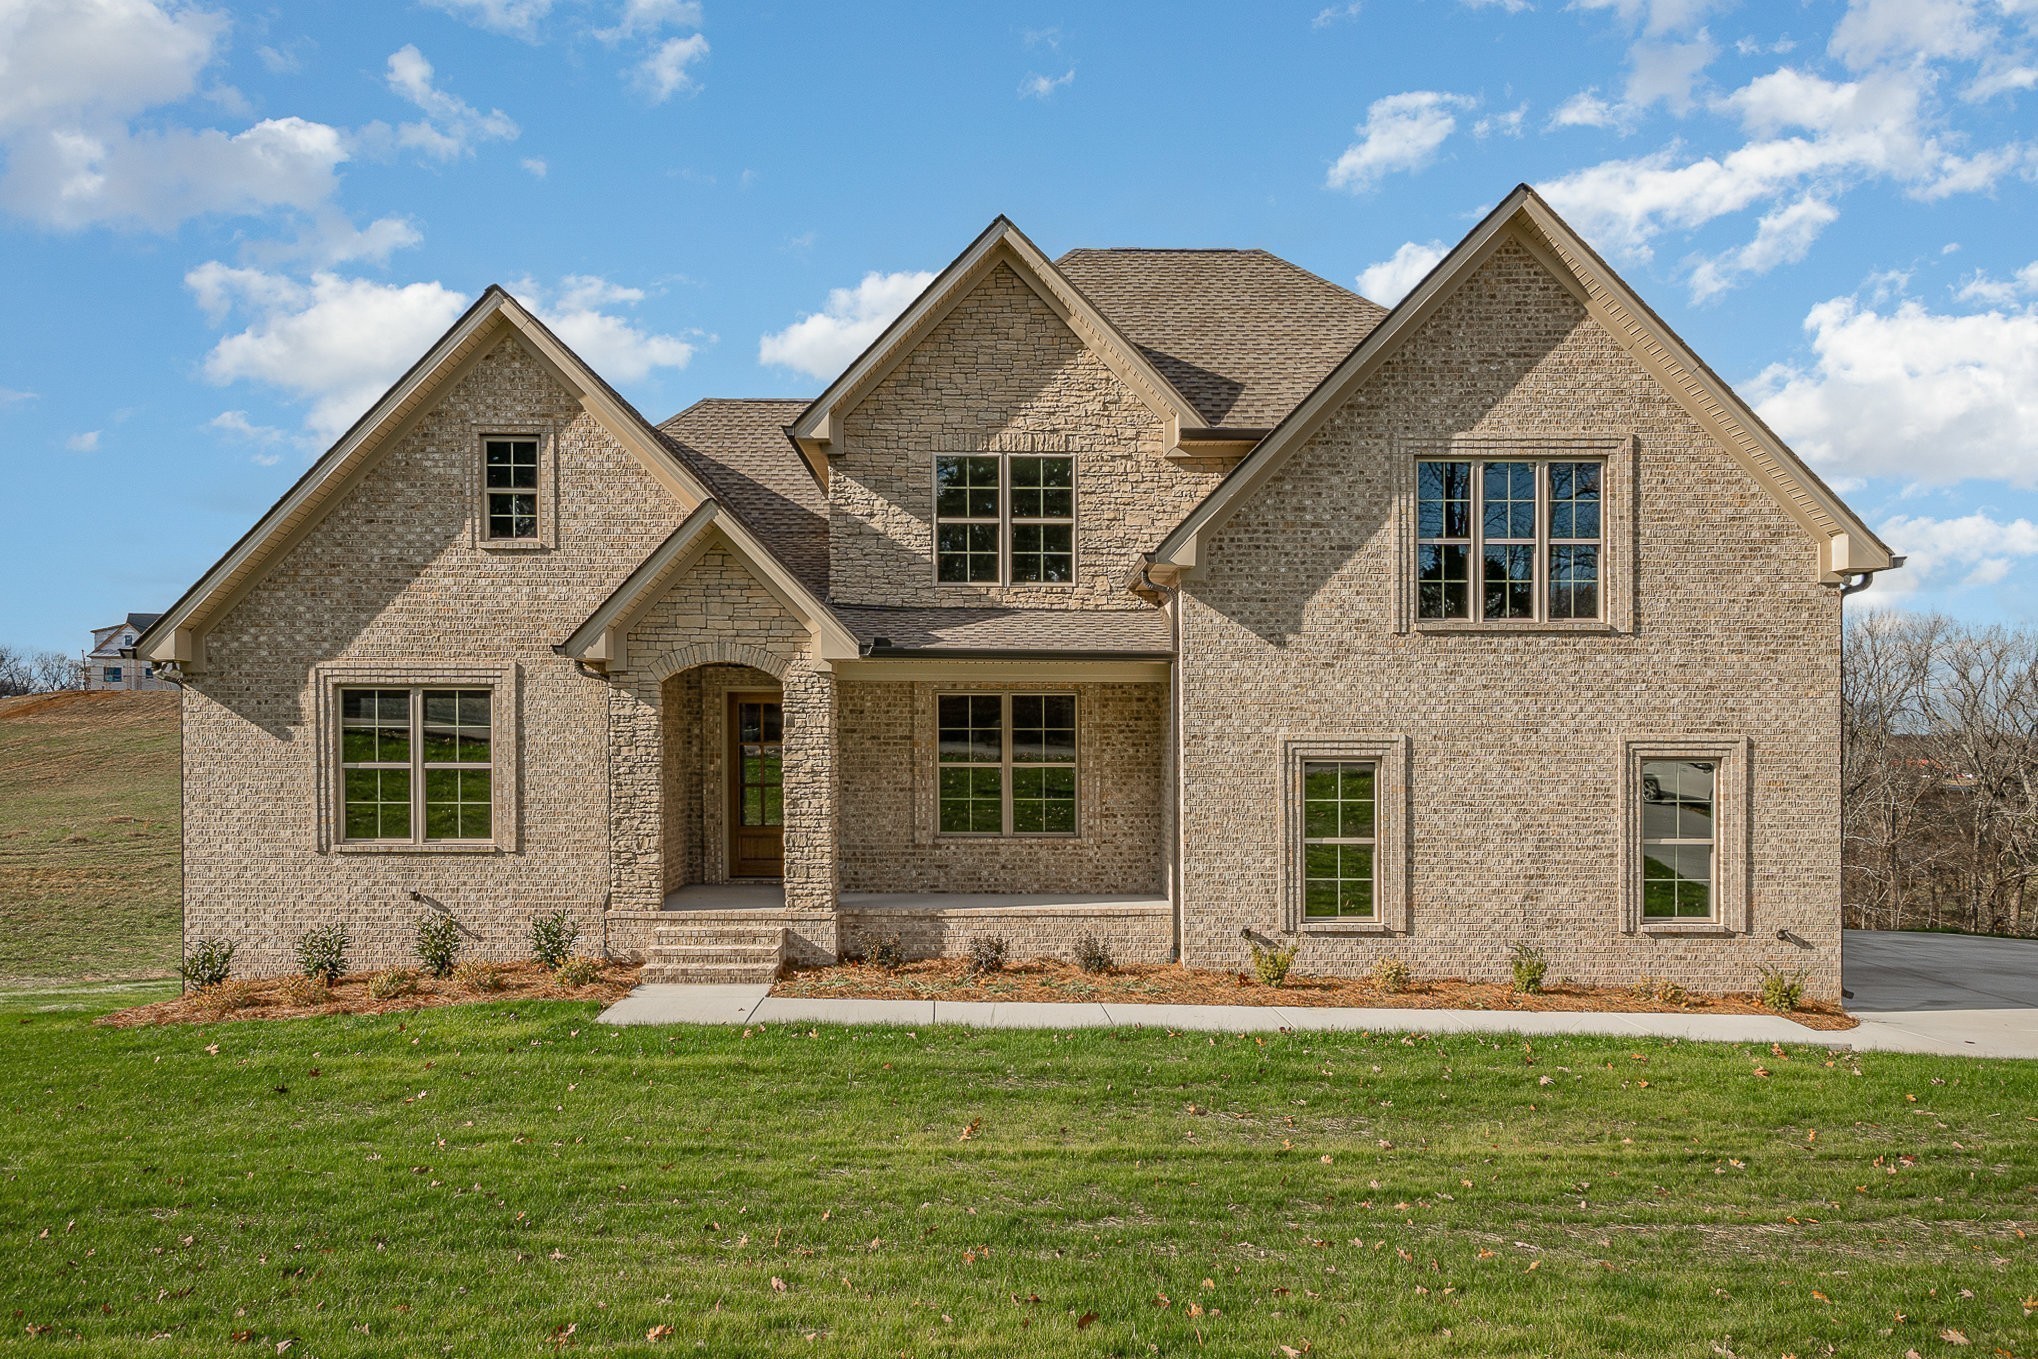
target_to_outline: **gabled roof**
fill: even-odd
[[[1532,188],[1523,183],[1505,199],[1449,253],[1259,445],[1168,535],[1149,561],[1164,574],[1195,567],[1203,534],[1217,530],[1395,352],[1502,243],[1517,239],[1537,257],[1706,430],[1714,436],[1820,544],[1823,575],[1829,582],[1902,565],[1899,559],[1627,285]]]
[[[1138,346],[1153,365],[1196,405],[1205,426],[1264,431],[1276,425],[1388,312],[1383,307],[1262,249],[1073,249],[1055,261],[1057,268]]]
[[[1001,214],[921,294],[793,423],[791,436],[818,476],[825,480],[827,460],[838,437],[842,420],[977,283],[1001,263],[1011,267],[1166,425],[1166,447],[1176,448],[1184,431],[1202,426],[1201,412],[1081,290],[1070,283],[1020,230]]]
[[[691,512],[712,498],[708,484],[656,428],[501,286],[492,284],[428,351],[364,414],[192,588],[138,638],[137,649],[149,659],[202,668],[204,630],[243,596],[268,568],[314,527],[382,452],[409,429],[436,399],[507,335],[516,337],[584,407],[682,507]],[[825,606],[769,553],[736,511],[722,515],[721,532],[762,576],[775,578],[809,622],[826,617]]]
[[[828,511],[826,495],[788,437],[787,427],[809,403],[804,399],[709,399],[699,401],[658,426],[677,452],[706,482],[717,500],[736,509],[775,556],[819,597],[825,598],[828,585]]]

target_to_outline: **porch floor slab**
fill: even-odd
[[[1140,894],[1086,893],[1082,894],[952,892],[842,892],[839,899],[843,911],[965,911],[969,910],[1008,911],[1035,908],[1052,911],[1067,911],[1073,909],[1121,909],[1132,908],[1162,911],[1171,909],[1166,898]]]
[[[784,887],[780,882],[732,882],[730,883],[689,885],[667,894],[662,904],[664,911],[716,911],[736,909],[778,910],[784,909]]]

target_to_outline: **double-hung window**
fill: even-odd
[[[936,579],[939,584],[1071,584],[1075,576],[1074,457],[1066,454],[993,453],[938,456],[934,467],[934,524]]]
[[[1376,919],[1377,765],[1370,761],[1310,761],[1303,762],[1301,774],[1303,801],[1303,866],[1302,902],[1304,919]]]
[[[1602,517],[1605,465],[1598,461],[1513,458],[1488,460],[1424,460],[1417,462],[1417,618],[1426,621],[1515,621],[1588,620],[1602,617]]]
[[[1641,915],[1644,921],[1709,920],[1714,917],[1717,761],[1646,759],[1640,763],[1641,863]]]
[[[353,687],[340,689],[340,786],[342,839],[351,842],[490,841],[493,821],[492,694],[488,689]]]
[[[539,507],[540,441],[535,437],[490,437],[483,438],[484,476],[484,538],[493,541],[537,540],[539,536]]]
[[[937,697],[937,827],[942,834],[993,835],[1074,835],[1077,830],[1077,720],[1074,694],[945,694]]]

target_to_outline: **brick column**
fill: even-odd
[[[664,889],[662,861],[663,807],[663,740],[660,684],[646,674],[627,673],[611,677],[608,692],[609,774],[610,910],[657,910],[663,905]]]
[[[834,673],[807,657],[792,662],[783,676],[784,885],[787,909],[806,918],[791,926],[788,953],[801,960],[833,960],[836,954],[840,873],[837,838],[839,774],[837,689]]]

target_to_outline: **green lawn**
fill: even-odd
[[[2038,1347],[2038,1251],[2038,1065],[1580,1039],[993,1033],[948,1029],[608,1029],[581,1003],[467,1006],[392,1016],[123,1031],[88,1026],[91,996],[1,1001],[0,1344],[91,1354],[259,1352],[317,1356],[624,1351],[842,1355],[1143,1355],[1157,1353],[1376,1355],[2023,1355]]]
[[[179,867],[180,843],[178,695],[159,693],[77,693],[0,701],[0,990],[92,978],[131,978],[172,975],[179,960]]]

